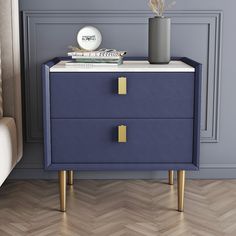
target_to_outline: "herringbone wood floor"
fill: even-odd
[[[156,236],[160,235],[167,236],[191,235],[202,236],[212,235],[213,236],[236,235],[236,180],[220,181],[198,180],[187,180],[186,186],[185,203],[185,213],[180,213],[176,211],[177,204],[176,191],[176,186],[169,186],[163,181],[130,180],[116,181],[94,180],[76,180],[73,188],[68,187],[68,206],[67,213],[62,213],[58,211],[59,206],[58,185],[57,181],[11,181],[4,184],[0,191],[0,236],[6,236],[10,235],[15,236],[27,235],[32,236],[43,236],[47,235],[56,236],[61,235],[76,236]]]

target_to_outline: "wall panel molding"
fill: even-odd
[[[118,31],[120,39],[126,38],[123,43],[125,49],[125,43],[132,41],[132,32],[141,37],[135,41],[140,45],[130,44],[130,52],[129,56],[147,56],[147,18],[152,16],[149,11],[23,11],[24,44],[25,96],[25,113],[26,123],[25,132],[26,142],[42,142],[42,107],[40,67],[41,63],[55,56],[63,56],[66,51],[66,47],[72,43],[75,35],[75,30],[83,25],[88,24],[99,25],[106,32],[108,46],[119,47],[123,44],[115,35]],[[201,141],[206,143],[219,142],[219,114],[221,63],[222,11],[170,11],[166,14],[172,18],[173,30],[173,52],[179,54],[174,56],[180,56],[177,49],[188,42],[188,46],[184,55],[191,57],[203,63],[203,71],[202,120]],[[189,33],[190,29],[197,36],[199,32],[205,39],[201,41],[207,45],[203,45],[204,50],[199,55],[198,48],[201,39],[196,37],[192,41]],[[67,34],[66,30],[71,31],[71,35]],[[183,34],[178,34],[178,30],[185,33]],[[122,34],[121,29],[127,34]],[[55,29],[55,34],[50,33]],[[114,33],[108,34],[109,30]],[[114,42],[114,46],[110,42]]]

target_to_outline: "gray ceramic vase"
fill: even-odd
[[[160,17],[155,17],[153,18],[149,18],[149,36],[148,55],[148,59],[151,64],[168,64],[170,61],[170,48],[171,28],[171,20],[170,18]]]

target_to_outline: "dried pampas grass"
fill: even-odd
[[[166,6],[166,1],[164,0],[149,0],[149,6],[150,8],[157,17],[164,17],[164,12],[165,10],[170,8],[174,5],[175,5],[176,2],[174,1],[167,5]]]

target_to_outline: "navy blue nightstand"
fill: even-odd
[[[178,170],[178,210],[183,212],[185,170],[199,170],[200,118],[201,73],[202,69],[201,64],[186,58],[171,61],[169,65],[151,65],[145,61],[126,61],[120,66],[66,66],[66,59],[56,58],[42,65],[44,109],[44,130],[45,168],[49,170],[59,170],[61,201],[61,211],[66,211],[66,181],[67,171],[69,171],[69,183],[73,184],[73,170],[169,170],[169,183],[173,185],[173,171]]]

